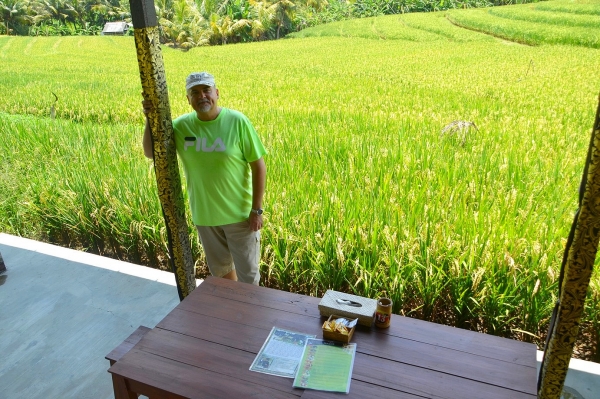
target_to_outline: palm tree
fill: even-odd
[[[175,46],[187,49],[198,46],[208,44],[210,34],[207,21],[202,17],[195,4],[190,0],[175,0],[172,4],[171,10],[172,14],[171,21],[164,18],[160,20],[164,42],[168,41]]]
[[[250,0],[250,3],[252,7],[251,17],[252,23],[252,29],[251,33],[255,41],[268,38],[266,36],[273,26],[272,14],[268,8],[270,4],[264,1]]]
[[[173,0],[155,0],[155,10],[159,21],[162,19],[171,20],[173,16]]]
[[[268,8],[269,12],[271,13],[271,17],[273,21],[277,27],[276,39],[280,39],[280,32],[282,27],[287,27],[291,26],[294,16],[294,12],[296,7],[294,3],[290,0],[277,0],[272,2]]]
[[[71,4],[65,1],[61,0],[43,0],[38,3],[41,7],[40,9],[40,14],[43,13],[50,19],[58,21],[64,24],[67,21],[75,21],[77,18],[77,13]]]
[[[216,11],[219,6],[219,0],[196,0],[196,6],[198,10],[204,19],[208,20],[212,14],[216,12]]]
[[[313,9],[314,11],[319,12],[323,10],[329,4],[327,0],[306,0],[306,6]]]
[[[213,13],[210,18],[210,26],[212,31],[211,42],[218,42],[223,45],[226,44],[231,32],[231,27],[234,23],[229,16],[222,17],[215,13]]]
[[[129,8],[122,6],[122,4],[117,1],[103,0],[76,0],[79,4],[76,8],[85,10],[85,20],[95,26],[102,27],[106,24],[104,23],[118,20],[122,20],[129,16],[130,16]]]
[[[28,27],[31,23],[31,17],[28,15],[30,11],[29,1],[25,0],[0,0],[0,20],[3,24],[6,35],[15,34],[27,34]]]

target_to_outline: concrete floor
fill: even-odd
[[[103,358],[141,325],[154,327],[179,301],[173,275],[169,273],[3,234],[0,234],[0,252],[7,270],[0,277],[0,399],[25,398],[113,398],[112,380],[107,370],[110,364]]]
[[[569,370],[566,377],[563,392],[562,399],[600,399],[600,364],[572,358],[569,365]],[[538,373],[543,357],[543,352],[537,351]]]
[[[8,271],[0,274],[0,399],[75,398],[113,398],[112,381],[107,371],[109,363],[103,358],[139,326],[154,327],[179,301],[173,275],[169,273],[0,233],[0,254]],[[600,364],[572,359],[565,384],[564,399],[600,399]],[[538,367],[543,353],[538,352]]]

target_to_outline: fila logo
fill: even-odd
[[[186,152],[188,147],[195,147],[197,152],[223,152],[227,150],[221,138],[217,138],[211,146],[207,146],[207,138],[198,139],[195,137],[185,137],[184,150]]]

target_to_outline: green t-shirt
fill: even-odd
[[[252,203],[252,193],[251,170],[248,164],[261,158],[266,151],[249,119],[239,111],[223,108],[215,120],[206,122],[198,119],[195,112],[182,115],[173,121],[173,125],[176,147],[186,178],[193,223],[200,226],[216,226],[240,222],[248,219]]]

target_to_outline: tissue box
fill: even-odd
[[[377,306],[377,301],[374,299],[367,298],[335,291],[333,290],[327,290],[320,302],[318,306],[321,315],[326,316],[337,315],[353,319],[358,318],[358,324],[370,327],[373,323],[375,311]]]

